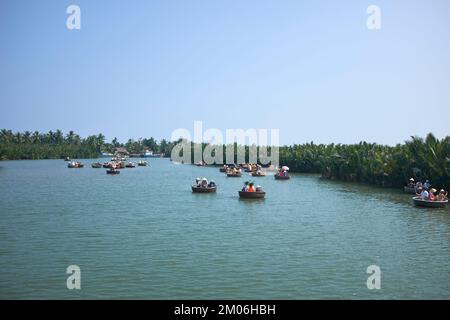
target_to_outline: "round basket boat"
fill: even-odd
[[[278,180],[289,180],[290,178],[290,176],[288,175],[282,176],[281,177],[278,173],[274,175],[275,179]]]
[[[211,187],[203,187],[191,186],[192,190],[192,192],[197,193],[212,193],[216,192],[217,186]]]
[[[239,196],[240,198],[253,199],[261,199],[265,197],[266,193],[265,191],[257,191],[253,192],[241,191],[237,191],[239,192]]]
[[[100,163],[94,163],[90,166],[92,166],[92,168],[102,168],[102,164]]]
[[[242,175],[243,174],[239,172],[234,174],[232,173],[227,173],[227,177],[241,177]]]
[[[106,173],[109,174],[113,175],[118,174],[120,174],[120,171],[119,170],[115,170],[109,169],[111,170],[106,170]]]
[[[266,175],[263,171],[263,173],[252,172],[251,175],[253,177],[265,177]]]
[[[442,208],[446,206],[448,202],[448,200],[442,201],[435,201],[425,200],[420,197],[412,197],[413,201],[416,206],[431,208]]]

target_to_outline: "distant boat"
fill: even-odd
[[[70,162],[68,165],[68,168],[82,168],[85,166],[82,163],[73,161],[74,162]]]
[[[128,163],[124,166],[127,168],[135,168],[135,164],[131,162]]]
[[[241,177],[242,175],[242,173],[240,172],[233,173],[229,172],[227,173],[227,177]]]
[[[102,163],[98,162],[93,163],[91,164],[92,168],[102,168]]]
[[[284,175],[283,176],[278,173],[274,175],[275,179],[278,180],[286,180],[290,179],[290,177],[287,173]]]
[[[266,173],[263,171],[253,171],[252,173],[251,171],[251,176],[256,177],[262,177],[266,176]]]
[[[148,165],[147,161],[142,161],[142,160],[138,162],[138,166],[147,166]]]
[[[113,174],[111,175],[120,174],[120,171],[115,169],[110,169],[105,172],[108,174]]]

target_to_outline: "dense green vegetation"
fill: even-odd
[[[101,134],[89,136],[83,139],[77,134],[71,131],[65,136],[61,130],[51,131],[44,133],[27,131],[14,133],[10,130],[4,129],[0,131],[0,160],[12,159],[56,159],[65,157],[78,158],[97,158],[101,152],[114,152],[115,148],[119,147],[123,147],[132,153],[140,153],[146,148],[158,153],[170,155],[172,144],[163,139],[159,144],[154,138],[142,139],[138,141],[130,140],[124,144],[118,142],[116,137],[109,143],[105,142],[105,137]]]
[[[450,137],[439,140],[430,133],[426,138],[413,137],[404,143],[393,146],[389,146],[363,142],[351,145],[333,144],[326,145],[310,143],[298,145],[279,147],[279,158],[280,164],[290,166],[291,172],[312,173],[321,173],[323,178],[372,184],[382,186],[397,187],[405,185],[411,176],[417,180],[429,179],[435,187],[448,189],[450,185]],[[224,145],[224,163],[226,148]],[[246,152],[248,160],[248,146]]]
[[[365,142],[351,145],[333,144],[326,145],[310,143],[306,144],[280,147],[280,164],[289,166],[292,172],[315,173],[321,173],[324,178],[366,183],[384,186],[402,186],[411,177],[421,180],[430,179],[436,187],[450,188],[450,137],[439,140],[430,133],[426,138],[413,137],[404,143],[393,146],[378,145]],[[72,131],[65,135],[59,130],[46,133],[32,132],[14,133],[9,130],[0,130],[0,159],[48,159],[68,156],[72,158],[97,158],[101,151],[112,152],[118,147],[125,147],[130,153],[139,153],[146,149],[169,156],[173,147],[176,143],[163,140],[159,143],[153,138],[134,140],[128,140],[125,144],[121,143],[115,138],[109,143],[105,142],[105,137],[101,134],[89,136],[83,139]],[[226,147],[223,154],[225,161]]]
[[[430,179],[435,186],[450,188],[450,136],[440,140],[435,138],[431,133],[425,139],[414,137],[404,143],[393,146],[387,146],[362,142],[358,144],[350,145],[333,144],[327,145],[304,144],[280,148],[280,163],[287,165],[295,172],[321,173],[324,178],[360,182],[385,186],[402,186],[412,177],[419,180]]]

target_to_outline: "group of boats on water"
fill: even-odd
[[[265,197],[266,193],[261,186],[255,186],[253,182],[246,181],[242,189],[238,191],[239,196],[240,198],[257,199],[261,199]],[[217,191],[217,186],[213,180],[208,182],[207,178],[197,178],[194,185],[191,186],[192,192],[197,193],[213,193]]]
[[[266,176],[266,173],[259,164],[244,164],[236,165],[232,164],[230,165],[225,165],[219,169],[219,171],[225,173],[227,177],[242,177],[242,171],[248,172],[253,177],[262,177]],[[239,196],[240,198],[255,199],[260,199],[265,198],[266,193],[261,186],[257,185],[250,181],[246,181],[242,189],[238,191]],[[194,185],[191,186],[193,193],[211,193],[216,192],[217,186],[214,181],[209,181],[205,178],[197,178]],[[289,170],[288,166],[282,166],[274,176],[276,180],[286,180],[290,179]]]
[[[415,182],[414,178],[410,178],[408,185],[404,187],[404,191],[407,193],[416,195],[412,199],[416,206],[432,208],[440,208],[445,207],[448,203],[448,192],[441,188],[439,191],[432,187],[432,185],[428,179],[423,183],[420,181]]]
[[[263,169],[261,165],[257,164],[243,164],[237,165],[231,164],[233,165],[225,165],[219,169],[221,173],[222,172],[226,173],[227,177],[242,177],[242,171],[248,172],[252,177],[265,177],[266,173]],[[283,166],[274,176],[275,179],[280,180],[286,180],[290,179],[289,170],[288,166]]]
[[[95,162],[91,164],[91,168],[107,168],[106,173],[108,174],[115,175],[120,173],[120,169],[129,168],[136,168],[136,163],[129,161],[124,157],[114,157],[110,161],[102,163],[100,162]],[[66,158],[65,161],[70,161],[68,164],[68,168],[83,168],[84,164],[80,162],[70,160],[70,158]],[[147,166],[148,162],[144,160],[140,160],[137,164],[137,166]]]

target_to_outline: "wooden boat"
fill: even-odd
[[[446,206],[448,202],[448,200],[442,201],[435,201],[425,200],[418,196],[412,198],[415,205],[417,206],[431,208],[442,208]]]
[[[94,163],[92,163],[91,167],[94,168],[102,168],[102,164],[98,162]]]
[[[82,168],[85,166],[82,163],[78,162],[71,162],[68,164],[68,168]]]
[[[124,166],[127,168],[135,168],[135,167],[134,163],[130,163],[132,162],[128,163]]]
[[[231,173],[227,173],[227,177],[241,177],[242,175],[242,173],[241,172],[233,173],[229,172]]]
[[[197,193],[211,193],[216,192],[217,186],[211,187],[202,187],[194,186],[195,185],[191,186],[192,190],[192,192]]]
[[[110,169],[105,171],[107,172],[105,173],[113,175],[118,174],[120,174],[120,171],[115,169]]]
[[[255,199],[260,199],[265,197],[266,192],[264,191],[246,192],[248,191],[239,191],[239,196],[240,198]]]
[[[257,172],[259,171],[255,171],[251,173],[251,176],[254,177],[262,177],[266,176],[265,172],[261,171]]]
[[[278,173],[274,175],[275,179],[278,180],[286,180],[290,179],[290,176],[288,175],[282,176]]]

